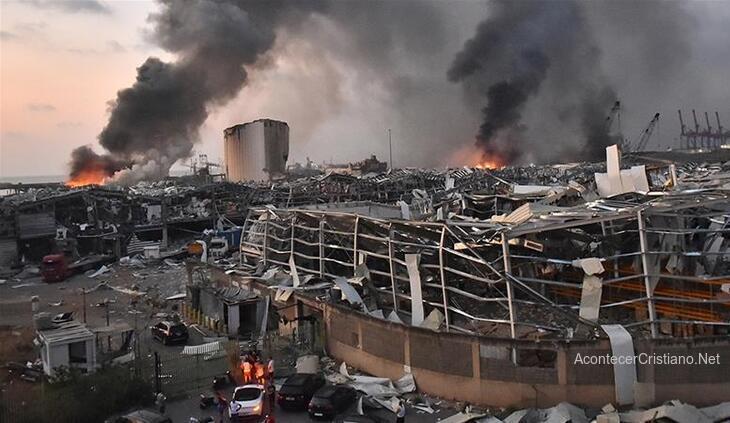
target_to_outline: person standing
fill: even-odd
[[[242,371],[243,375],[244,384],[249,383],[252,377],[252,367],[251,363],[247,360],[244,360],[241,364]]]
[[[258,361],[254,363],[254,366],[255,376],[257,383],[258,383],[263,385],[265,381],[265,369],[264,364],[259,361]]]
[[[165,414],[166,405],[165,404],[166,399],[165,395],[161,392],[158,392],[155,397],[155,404],[161,414]]]
[[[216,400],[217,410],[219,415],[219,419],[220,423],[224,423],[224,419],[225,411],[227,407],[228,403],[226,399],[220,391],[216,391],[215,396],[216,396]]]
[[[404,423],[405,421],[406,409],[404,402],[400,400],[397,409],[396,414],[397,420],[396,418],[396,423]]]

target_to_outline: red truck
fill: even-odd
[[[84,272],[88,270],[97,268],[101,265],[114,261],[115,257],[108,255],[92,255],[71,263],[69,259],[65,254],[52,254],[44,256],[41,265],[41,274],[45,282],[49,283],[62,281],[74,274]]]
[[[65,280],[70,274],[66,256],[62,254],[53,254],[43,257],[41,267],[41,273],[44,281],[48,283],[55,282],[59,282]]]

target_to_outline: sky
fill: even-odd
[[[0,167],[0,176],[59,175],[67,173],[67,164],[71,150],[81,144],[94,143],[107,118],[107,102],[115,97],[116,91],[132,82],[136,73],[135,68],[150,54],[166,56],[165,52],[146,42],[144,35],[146,16],[156,7],[155,3],[144,1],[127,1],[87,4],[100,7],[85,7],[67,2],[20,2],[3,0],[0,4]]]
[[[473,35],[478,24],[490,13],[488,5],[475,1],[429,2],[440,18],[432,25],[424,12],[425,27],[412,26],[415,32],[403,35],[405,41],[379,49],[377,42],[363,47],[362,34],[350,36],[347,27],[368,31],[368,22],[351,21],[338,27],[336,10],[331,17],[311,19],[306,30],[279,27],[276,41],[265,59],[250,71],[245,87],[229,101],[212,106],[194,151],[207,154],[212,161],[222,161],[222,132],[225,127],[263,117],[286,120],[291,126],[291,162],[305,160],[345,162],[359,160],[374,152],[380,158],[388,157],[387,128],[393,128],[394,164],[434,166],[453,164],[454,153],[471,145],[481,122],[482,95],[466,92],[468,85],[450,82],[446,76],[456,54]],[[153,26],[148,17],[161,9],[155,1],[98,1],[2,0],[0,4],[0,177],[67,174],[71,150],[87,143],[100,153],[97,138],[109,118],[109,104],[118,91],[133,85],[140,65],[150,56],[173,62],[179,57],[161,48],[151,35]],[[594,13],[593,26],[602,51],[602,69],[623,103],[622,128],[628,137],[635,139],[656,111],[663,114],[651,147],[664,148],[675,145],[679,130],[676,108],[683,107],[687,119],[693,106],[701,112],[718,110],[730,127],[730,30],[730,1],[685,1],[687,16],[680,38],[663,33],[661,2],[644,16],[616,15],[627,27],[620,29],[601,20],[602,11]],[[559,99],[535,100],[524,112],[536,129],[551,128],[544,111]],[[662,70],[645,66],[645,52],[655,53],[677,70],[662,76]],[[657,33],[652,42],[645,50],[636,49],[637,34],[643,31]],[[438,44],[421,52],[412,39]]]

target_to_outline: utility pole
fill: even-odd
[[[391,171],[393,170],[393,166],[392,147],[392,143],[391,130],[389,127],[388,131],[389,143],[389,159],[390,169]]]
[[[84,323],[87,323],[87,316],[86,297],[86,289],[84,288],[82,288],[82,292],[83,310],[83,319]]]

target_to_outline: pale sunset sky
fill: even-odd
[[[389,17],[389,2],[380,2],[382,27],[373,29],[368,21],[349,20],[349,12],[330,20],[314,17],[301,26],[278,28],[276,41],[267,57],[251,70],[245,87],[230,101],[211,109],[194,151],[207,154],[212,162],[222,161],[223,128],[262,117],[290,122],[290,161],[356,161],[376,153],[380,159],[388,159],[387,129],[393,128],[395,165],[442,166],[459,146],[472,146],[482,118],[483,92],[471,92],[446,76],[455,56],[489,12],[489,2],[463,1],[435,1],[418,10],[406,9],[409,19],[421,11],[427,23],[406,33],[408,42],[399,43],[397,31],[385,48],[376,35],[410,26]],[[67,175],[71,150],[86,143],[102,154],[97,138],[109,118],[108,102],[115,99],[117,91],[133,85],[137,69],[150,55],[172,63],[177,58],[164,50],[148,36],[154,25],[147,18],[161,8],[154,0],[0,0],[0,177]],[[598,46],[603,50],[602,69],[625,108],[620,122],[628,138],[636,138],[656,111],[663,116],[650,147],[661,149],[677,145],[679,132],[677,109],[682,108],[689,117],[693,108],[712,113],[718,109],[727,129],[730,125],[730,0],[671,2],[603,2],[585,0],[583,6],[612,6],[613,21],[598,7],[591,15]],[[527,121],[543,123],[545,105],[560,99],[549,98],[525,109]],[[439,40],[438,45],[415,51],[409,43],[430,37]],[[665,4],[683,12],[680,17],[667,16]],[[643,11],[638,17],[629,10],[638,4]],[[651,65],[647,55],[656,56],[658,65]],[[667,33],[668,22],[679,28]],[[637,39],[649,40],[637,46]]]
[[[150,55],[167,56],[164,52],[145,40],[144,29],[147,15],[158,6],[150,1],[122,1],[101,3],[89,2],[2,1],[0,8],[0,176],[53,175],[65,174],[69,154],[77,145],[94,143],[107,118],[106,103],[115,97],[117,90],[130,85],[134,80],[137,66]]]

